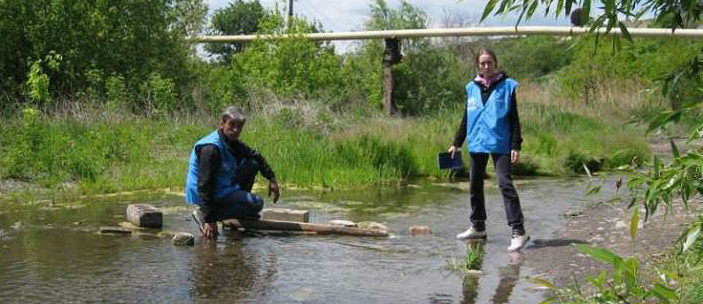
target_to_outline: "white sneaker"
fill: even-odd
[[[465,231],[461,233],[456,236],[457,239],[485,239],[487,236],[486,231],[479,231],[475,230],[472,226]]]
[[[204,227],[205,221],[204,216],[201,210],[199,209],[197,209],[192,212],[192,216],[197,225],[201,232],[202,233],[204,233]]]
[[[523,248],[527,243],[530,239],[530,236],[525,234],[526,235],[513,235],[511,239],[511,243],[509,247],[508,246],[508,251],[511,252],[517,251]]]

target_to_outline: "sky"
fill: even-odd
[[[370,14],[370,0],[295,0],[293,5],[294,13],[307,19],[319,21],[323,26],[323,30],[327,32],[342,32],[363,30],[363,24]],[[428,14],[430,28],[444,28],[447,18],[462,20],[465,26],[507,26],[514,25],[517,19],[517,15],[504,16],[498,17],[490,16],[483,23],[478,24],[483,9],[488,0],[408,0],[412,5],[421,9]],[[533,19],[527,22],[521,22],[521,25],[560,25],[567,26],[571,23],[563,16],[557,19],[552,15],[543,18],[543,10],[538,9]],[[207,0],[210,15],[219,8],[227,7],[233,0]],[[287,8],[288,0],[259,0],[265,8],[273,8],[277,5],[283,11]],[[390,8],[396,9],[400,7],[400,0],[386,0]],[[350,48],[353,44],[335,42],[337,50]]]
[[[294,14],[303,16],[309,20],[313,19],[321,22],[325,31],[340,32],[358,30],[362,30],[364,21],[368,18],[370,12],[369,7],[371,0],[294,0]],[[454,17],[458,16],[471,23],[476,24],[480,20],[480,16],[487,0],[409,0],[408,2],[426,12],[430,20],[430,28],[442,28],[443,22],[447,16]],[[538,25],[569,25],[568,19],[563,17],[556,19],[553,15],[545,18],[540,15],[538,9],[533,20],[521,24]],[[490,17],[481,25],[514,25],[517,15],[502,17]],[[207,0],[211,15],[216,9],[225,7],[235,0]],[[284,10],[287,6],[288,0],[259,0],[264,7],[271,8],[277,6]],[[400,0],[386,0],[391,8],[399,8]]]

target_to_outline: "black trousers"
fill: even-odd
[[[511,174],[511,166],[510,155],[506,154],[492,154],[489,155],[492,157],[497,177],[499,187],[502,194],[508,225],[517,233],[524,234],[524,221],[519,199],[518,195],[514,186]],[[470,220],[474,228],[478,230],[485,230],[485,221],[487,217],[485,207],[484,186],[484,182],[489,153],[470,153],[470,197],[471,209]]]
[[[263,208],[263,199],[258,195],[251,193],[256,176],[259,171],[259,165],[257,161],[252,159],[244,159],[239,164],[233,182],[239,185],[240,189],[232,192],[217,202],[217,206],[215,210],[215,218],[219,221],[234,218],[238,218],[259,219],[259,213]]]

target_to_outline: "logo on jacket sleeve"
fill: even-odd
[[[467,111],[471,111],[477,108],[478,106],[478,102],[475,97],[471,97],[467,98]]]

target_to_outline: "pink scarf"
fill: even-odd
[[[477,74],[475,79],[473,80],[480,82],[485,88],[489,88],[491,84],[500,79],[505,75],[501,72],[500,72],[489,78],[483,78],[481,74]]]

